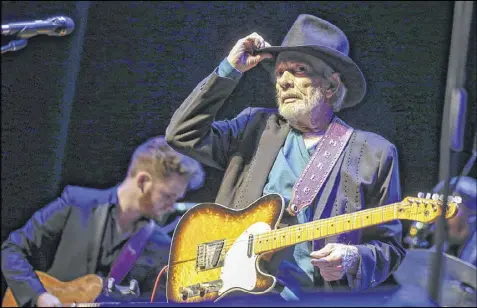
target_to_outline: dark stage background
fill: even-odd
[[[76,22],[75,32],[65,37],[36,36],[30,39],[27,48],[2,55],[2,200],[1,237],[2,243],[13,229],[21,227],[34,212],[57,196],[67,184],[105,188],[122,180],[131,154],[138,145],[150,137],[164,133],[172,114],[195,86],[218,65],[238,39],[256,31],[272,44],[279,45],[290,27],[300,13],[314,14],[339,26],[347,35],[351,45],[351,56],[361,68],[368,82],[367,96],[361,104],[338,115],[354,127],[378,133],[397,145],[399,155],[403,196],[414,196],[420,191],[430,191],[438,181],[439,147],[452,25],[453,2],[215,2],[104,2],[2,1],[2,24],[9,22],[42,19],[61,14],[69,16]],[[257,68],[247,73],[220,114],[223,119],[232,117],[248,106],[274,107],[273,88],[264,69]],[[461,156],[460,171],[470,155],[473,133],[476,127],[475,114],[476,109],[475,8],[468,55],[466,88],[469,93],[469,101],[464,151]],[[207,177],[204,188],[186,195],[185,202],[213,201],[223,174],[206,167]],[[6,44],[11,37],[2,37],[2,45]],[[470,175],[477,177],[475,167]]]

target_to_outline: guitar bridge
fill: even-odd
[[[207,270],[223,266],[224,260],[225,250],[224,248],[225,244],[225,240],[218,240],[215,241],[198,245],[197,252],[196,266],[196,270],[201,271]]]
[[[190,297],[194,297],[198,296],[202,297],[206,295],[205,294],[214,292],[218,292],[223,285],[223,284],[222,280],[217,280],[204,283],[201,283],[185,287],[180,287],[179,291],[182,295],[184,301],[185,300]]]

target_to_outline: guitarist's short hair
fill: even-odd
[[[149,139],[138,147],[133,153],[128,170],[128,176],[133,177],[140,171],[146,171],[159,178],[164,179],[168,178],[171,174],[175,174],[187,177],[189,181],[188,188],[192,189],[196,189],[203,185],[204,177],[204,172],[200,163],[195,160],[176,151],[166,143],[164,136],[158,136]]]

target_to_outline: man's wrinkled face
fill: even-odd
[[[308,123],[313,110],[322,107],[325,103],[325,89],[331,84],[324,77],[324,72],[326,64],[314,57],[305,53],[288,51],[279,53],[275,66],[276,99],[280,114],[291,123]]]

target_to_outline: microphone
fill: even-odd
[[[27,40],[25,39],[19,39],[21,40],[17,40],[11,41],[7,44],[9,45],[3,46],[1,48],[1,52],[2,54],[10,51],[16,51],[25,48],[27,44]]]
[[[27,39],[34,36],[41,34],[51,36],[64,36],[69,34],[74,31],[75,26],[74,22],[71,18],[64,16],[55,16],[45,20],[41,20],[21,22],[10,23],[2,26],[2,35],[15,35],[21,38]]]

